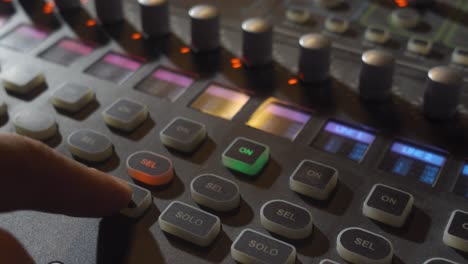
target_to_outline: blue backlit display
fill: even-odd
[[[465,165],[463,169],[463,170],[462,174],[468,176],[468,165]]]
[[[443,166],[446,160],[443,156],[418,148],[400,143],[396,142],[398,143],[394,143],[391,149],[392,151],[407,157],[412,158],[431,164],[438,166]]]
[[[371,143],[375,140],[375,136],[371,134],[364,131],[358,130],[354,128],[341,124],[331,121],[330,120],[325,127],[325,131],[354,140],[360,142],[368,144],[373,144]]]
[[[468,164],[465,164],[461,172],[461,174],[459,178],[455,187],[454,192],[457,194],[465,197],[468,198]]]

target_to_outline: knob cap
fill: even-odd
[[[80,0],[55,0],[55,3],[60,11],[67,11],[75,9],[78,9],[81,5],[81,4]]]
[[[300,50],[299,67],[299,75],[304,82],[308,83],[319,82],[328,79],[329,75],[330,62],[331,52],[331,40],[323,35],[313,33],[311,34],[307,34],[302,36],[299,41]]]
[[[379,50],[372,50],[364,52],[361,58],[362,66],[360,75],[359,86],[360,96],[365,99],[370,100],[383,100],[389,97],[391,93],[393,82],[393,78],[395,67],[395,59],[393,55],[387,52]]]
[[[166,35],[170,32],[169,15],[169,4],[167,0],[137,0],[140,6],[141,14],[141,20],[143,32],[145,32],[148,37],[160,37]]]
[[[124,17],[123,11],[122,0],[95,0],[95,6],[97,15],[102,24],[110,24],[117,23],[122,21]]]
[[[263,66],[272,63],[273,37],[273,28],[271,24],[264,19],[260,18],[252,18],[247,20],[242,23],[243,39],[242,52],[244,61],[247,66]]]
[[[207,51],[217,49],[220,45],[220,24],[219,13],[218,9],[214,6],[210,5],[196,5],[190,9],[188,13],[190,17],[191,21],[191,41],[192,47],[194,51]]]
[[[457,71],[447,66],[439,66],[429,70],[427,78],[425,95],[424,96],[424,112],[428,117],[438,119],[447,119],[453,117],[456,113],[459,100],[462,91],[463,79],[462,75]]]

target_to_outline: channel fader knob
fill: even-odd
[[[257,67],[258,66],[263,66],[272,63],[273,41],[273,28],[271,24],[266,20],[261,18],[252,18],[244,21],[242,24],[243,39],[242,50],[243,59],[247,66]]]
[[[167,0],[137,0],[140,6],[141,14],[141,20],[143,32],[149,37],[160,37],[166,35],[170,32],[169,23],[169,4]]]
[[[299,41],[300,50],[299,65],[299,75],[304,83],[311,83],[324,81],[328,79],[329,75],[330,62],[331,52],[331,41],[326,37],[320,34],[311,33],[302,36]]]
[[[447,119],[453,117],[456,113],[459,100],[462,91],[463,79],[461,74],[457,71],[447,66],[439,66],[429,70],[427,78],[425,95],[424,96],[424,112],[428,117],[438,119]]]
[[[122,21],[124,17],[122,0],[95,0],[95,6],[97,15],[102,24],[110,24],[117,23]]]
[[[55,3],[60,11],[67,11],[79,8],[81,5],[81,4],[80,0],[55,0]]]
[[[390,96],[393,83],[393,78],[395,66],[395,59],[393,55],[385,51],[379,50],[372,50],[364,52],[361,58],[362,65],[359,82],[359,91],[362,98],[369,100],[384,100]]]
[[[207,51],[217,49],[220,45],[220,24],[219,13],[218,9],[214,6],[210,5],[196,5],[190,9],[188,13],[191,20],[191,44],[194,51]]]

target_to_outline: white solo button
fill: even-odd
[[[94,100],[95,96],[94,91],[90,88],[86,86],[72,83],[66,83],[52,93],[51,100],[52,104],[57,108],[74,113],[79,111],[92,101]]]
[[[332,17],[327,17],[327,19],[325,21],[325,29],[330,32],[338,34],[342,34],[346,32],[349,28],[349,21],[336,17],[330,16]]]
[[[443,235],[443,241],[446,245],[464,252],[468,252],[468,212],[457,210],[452,213]]]
[[[392,226],[399,227],[403,226],[413,207],[414,199],[412,195],[408,193],[392,187],[380,184],[375,184],[364,203],[363,208],[363,214],[368,217],[375,220]]]
[[[370,42],[383,45],[389,41],[391,36],[389,31],[382,28],[373,26],[370,26],[366,29],[365,34],[365,39]]]
[[[216,216],[203,211],[199,209],[183,203],[176,201],[170,204],[159,217],[159,223],[160,227],[163,231],[200,246],[209,246],[217,236],[221,229],[221,224],[220,219]]]
[[[264,204],[261,209],[261,223],[263,227],[269,231],[290,239],[303,239],[307,237],[312,233],[313,225],[313,221],[312,216],[308,210],[297,205],[281,200],[273,200]]]
[[[37,88],[45,82],[45,78],[43,73],[38,69],[34,67],[26,66],[14,66],[9,68],[2,74],[4,87],[10,92],[23,95],[28,93]]]
[[[22,135],[38,140],[45,140],[50,138],[54,136],[57,132],[57,126],[56,121],[52,113],[35,110],[25,110],[14,116],[13,121],[15,129],[18,134]]]
[[[102,114],[105,121],[107,125],[116,129],[121,130],[127,132],[131,132],[134,130],[146,120],[148,116],[148,110],[146,106],[136,101],[124,98],[120,98],[107,108]]]
[[[425,56],[429,55],[432,50],[433,44],[431,41],[421,39],[417,38],[411,38],[408,42],[407,46],[407,50],[415,54]]]
[[[458,64],[463,66],[468,67],[468,49],[457,48],[453,51],[452,56],[452,58],[451,59],[453,63]]]

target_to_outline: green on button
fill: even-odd
[[[251,176],[258,174],[263,168],[269,160],[269,147],[265,145],[260,143],[243,137],[239,137],[233,141],[230,146],[226,149],[222,156],[222,160],[224,165],[228,168]]]

